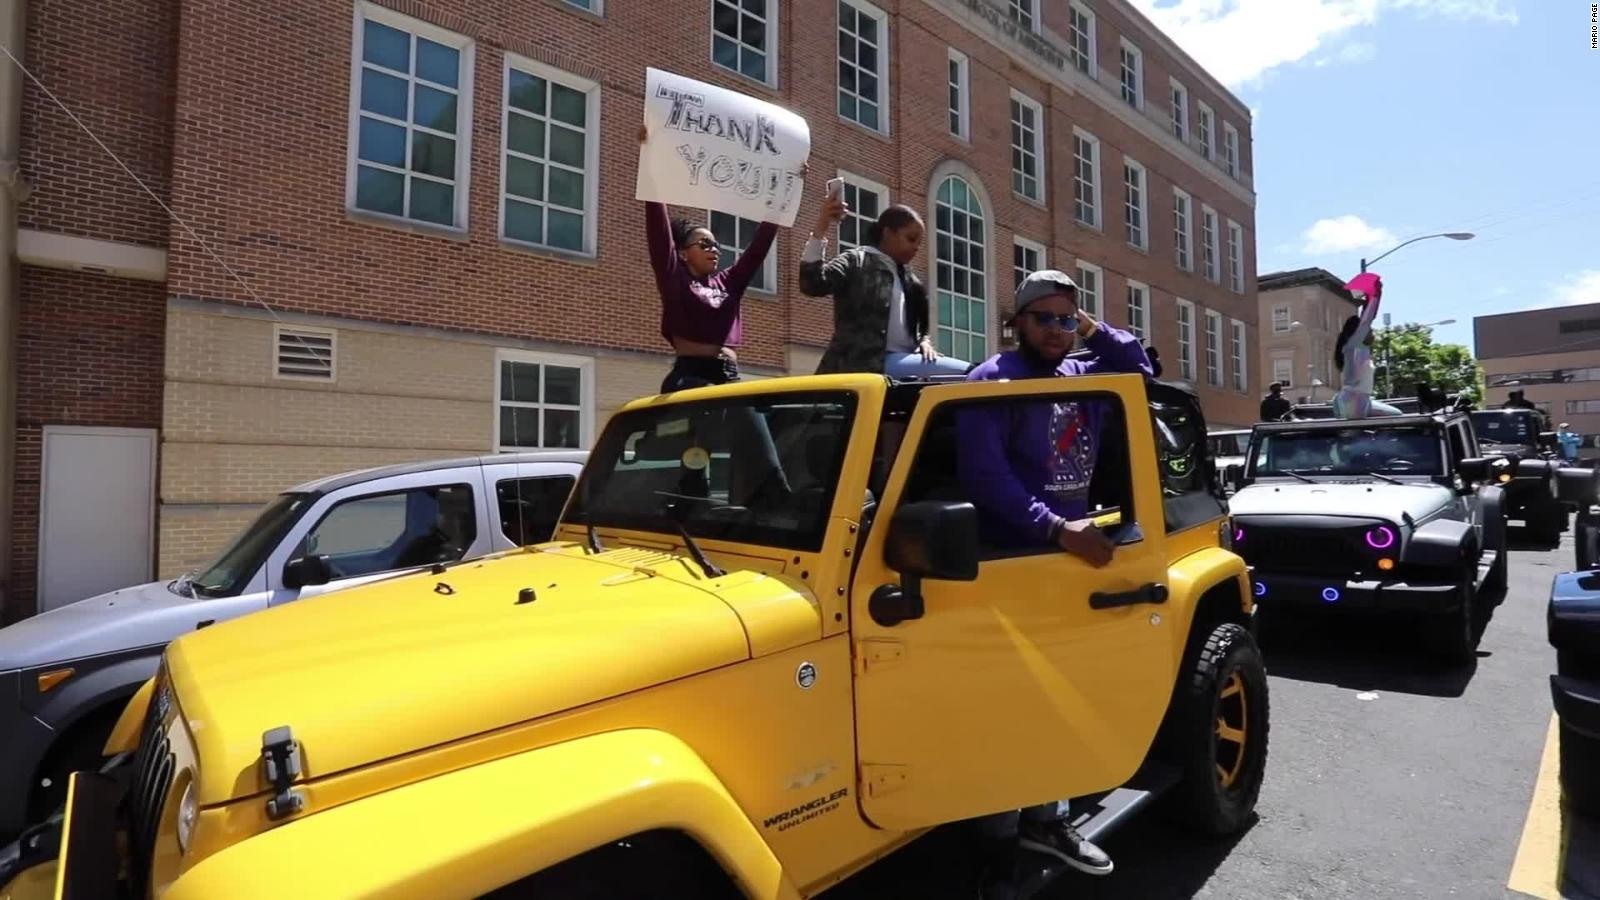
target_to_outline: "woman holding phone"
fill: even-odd
[[[887,208],[867,231],[866,244],[827,258],[826,232],[848,212],[842,197],[843,179],[829,180],[827,194],[815,228],[804,248],[799,274],[800,291],[811,296],[831,296],[834,301],[834,331],[817,373],[862,372],[882,373],[892,378],[966,374],[969,364],[937,353],[931,341],[931,308],[926,288],[906,266],[916,257],[925,233],[925,225],[914,209],[898,204]]]

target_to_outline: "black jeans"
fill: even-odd
[[[748,506],[753,498],[765,494],[779,503],[790,491],[767,420],[756,410],[749,406],[730,409],[728,413],[730,448],[733,459],[735,480],[729,500],[731,505]],[[668,393],[700,387],[733,383],[740,381],[737,360],[725,357],[692,357],[678,356],[662,383],[661,393]],[[709,484],[703,470],[692,477],[686,470],[685,490],[703,496],[709,493]],[[754,451],[740,452],[735,442],[738,437],[750,442]]]

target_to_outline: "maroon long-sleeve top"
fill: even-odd
[[[646,201],[646,233],[650,256],[662,302],[661,333],[669,343],[676,337],[700,343],[733,347],[742,341],[741,303],[744,292],[765,258],[777,233],[777,225],[766,221],[758,227],[746,249],[733,264],[705,278],[694,278],[682,260],[672,235],[670,220],[665,205]]]

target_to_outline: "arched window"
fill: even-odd
[[[987,358],[986,223],[982,202],[966,180],[950,175],[941,182],[936,193],[936,228],[935,285],[936,345],[939,352],[970,363]]]

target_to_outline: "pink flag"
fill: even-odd
[[[1382,289],[1381,277],[1377,273],[1367,272],[1358,275],[1346,284],[1346,289],[1353,294],[1361,295],[1363,302],[1380,300]]]

